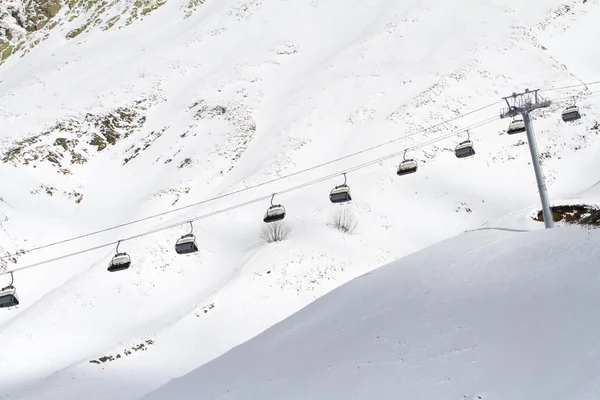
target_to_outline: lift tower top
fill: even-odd
[[[526,88],[525,92],[519,93],[514,93],[510,96],[502,98],[506,101],[508,107],[501,110],[500,118],[514,117],[519,114],[527,113],[540,108],[547,108],[552,104],[550,100],[546,100],[539,95],[539,89],[532,91]]]

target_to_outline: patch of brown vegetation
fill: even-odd
[[[551,210],[554,222],[563,222],[569,224],[600,226],[600,209],[593,206],[582,204],[577,204],[575,205],[568,205],[552,206]],[[533,219],[540,222],[544,221],[541,209]]]

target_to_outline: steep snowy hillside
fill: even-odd
[[[599,35],[600,1],[398,1],[169,0],[61,1],[13,1],[0,3],[0,182],[0,270],[13,271],[21,305],[0,311],[0,394],[13,400],[38,397],[134,398],[192,370],[273,325],[334,288],[367,271],[516,210],[527,209],[534,215],[539,201],[524,135],[506,136],[507,120],[499,120],[501,97],[526,88],[539,88],[553,106],[535,112],[534,122],[551,200],[570,198],[597,182],[600,90],[598,68],[600,49],[589,41]],[[275,192],[274,203],[284,205],[290,234],[284,242],[266,244],[261,240],[262,218]],[[185,257],[174,252],[175,239],[188,232],[191,219],[201,251]],[[351,236],[330,226],[330,215],[334,210],[350,210],[359,225]],[[343,182],[345,171],[353,194],[351,205],[332,205],[328,198],[329,190]],[[132,255],[132,268],[115,274],[105,271],[120,239],[119,250]],[[453,147],[465,138],[469,128],[477,155],[458,160]],[[559,116],[574,95],[584,117],[567,125]],[[405,155],[419,161],[417,174],[398,177],[395,168]],[[10,283],[9,274],[1,274],[0,287]]]
[[[231,351],[144,398],[149,400],[186,399],[376,399],[453,399],[476,400],[506,399],[589,400],[598,398],[600,358],[598,339],[600,327],[596,317],[600,309],[600,272],[596,266],[600,251],[600,231],[572,227],[524,233],[490,230],[465,233],[359,277],[317,300],[299,312]]]

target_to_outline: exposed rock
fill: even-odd
[[[221,156],[230,160],[232,162],[229,171],[245,151],[252,139],[256,131],[256,125],[252,115],[252,109],[241,103],[237,102],[233,102],[225,106],[221,105],[211,106],[207,105],[204,101],[201,100],[194,103],[189,109],[191,110],[196,109],[193,119],[198,121],[206,119],[224,119],[233,127],[234,131],[228,136],[224,144],[214,149],[214,152]],[[190,126],[190,130],[196,127]],[[182,135],[184,138],[187,132]]]
[[[21,58],[49,36],[51,31],[58,26],[68,26],[62,33],[68,39],[73,39],[95,27],[99,27],[103,30],[108,30],[116,26],[122,28],[151,13],[166,3],[167,0],[1,0],[0,5],[0,65],[12,55],[20,52]],[[78,20],[77,25],[70,26],[74,20]],[[202,0],[191,0],[195,3]]]
[[[45,161],[54,165],[60,173],[66,174],[72,173],[67,167],[71,165],[84,164],[97,152],[104,150],[107,146],[116,144],[118,140],[126,138],[144,125],[147,118],[140,113],[145,109],[142,102],[136,102],[133,106],[117,108],[102,114],[94,114],[88,113],[82,116],[66,117],[43,132],[13,143],[9,148],[0,153],[2,162],[17,165],[35,165]],[[145,147],[150,146],[146,142]]]
[[[164,134],[169,127],[168,125],[159,131],[153,131],[149,134],[142,140],[143,144],[139,145],[134,145],[130,147],[127,151],[130,155],[124,159],[123,165],[127,164],[130,161],[138,156],[140,152],[148,148],[159,138]]]
[[[183,187],[185,188],[177,189],[171,189],[163,190],[159,192],[152,196],[152,198],[161,198],[165,196],[173,196],[174,198],[172,201],[171,205],[175,205],[183,196],[190,193],[190,188],[188,187]]]
[[[59,14],[63,5],[61,0],[28,0],[24,1],[4,0],[0,4],[0,64],[6,60],[10,56],[22,49],[26,50],[22,55],[29,51],[43,40],[48,37],[47,33],[37,34],[41,31]],[[52,24],[48,30],[55,27],[58,22],[52,21]]]
[[[206,0],[188,0],[188,1],[185,7],[185,14],[184,18],[186,18],[190,17],[197,8],[204,4]]]
[[[188,166],[191,166],[192,163],[192,159],[188,157],[181,161],[180,165],[177,167],[180,168],[180,169]]]
[[[554,222],[563,222],[571,224],[575,224],[596,226],[600,226],[600,209],[594,206],[582,204],[577,204],[575,205],[568,205],[552,206],[551,210]],[[533,219],[540,222],[544,221],[542,209],[541,209]]]
[[[49,196],[54,196],[58,191],[58,189],[52,186],[41,184],[38,189],[29,192],[34,195],[41,193],[45,193]],[[79,192],[74,190],[70,192],[67,192],[63,190],[61,194],[66,197],[78,204],[83,200],[83,194]]]
[[[76,37],[85,30],[88,26],[88,24],[84,24],[79,27],[68,32],[66,36],[67,39],[72,39]]]
[[[123,349],[123,356],[119,353],[116,354],[116,356],[111,355],[105,356],[99,358],[94,360],[90,360],[89,363],[95,364],[99,364],[107,362],[115,361],[123,357],[132,355],[134,352],[141,351],[146,351],[151,345],[155,344],[155,341],[151,339],[148,339],[140,343],[129,348]]]
[[[43,28],[50,20],[58,14],[62,7],[60,0],[28,0],[25,7],[25,15],[24,28],[29,32],[37,31]]]

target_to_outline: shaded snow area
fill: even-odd
[[[514,393],[513,399],[540,385],[524,371],[553,357],[585,361],[594,325],[572,335],[561,331],[522,333],[528,309],[549,302],[548,312],[532,313],[527,318],[544,318],[564,301],[578,302],[595,281],[582,270],[571,276],[558,266],[543,270],[541,265],[563,255],[557,250],[588,234],[571,228],[554,232],[495,232],[499,229],[537,231],[545,225],[533,220],[540,205],[526,134],[506,135],[509,120],[499,118],[503,97],[530,88],[553,103],[531,114],[552,205],[588,203],[599,208],[600,134],[600,47],[593,43],[600,34],[600,0],[296,0],[0,0],[0,288],[10,284],[12,272],[21,304],[0,310],[0,400],[65,399],[138,399],[228,352],[356,277],[452,237],[459,236],[374,275],[364,276],[339,292],[356,291],[356,315],[383,317],[363,326],[365,334],[338,343],[325,321],[299,329],[294,342],[321,335],[314,368],[300,373],[306,362],[261,349],[262,358],[249,367],[238,381],[295,392],[282,381],[266,382],[281,361],[280,377],[296,382],[330,373],[348,382],[346,397],[363,393],[344,367],[365,373],[388,360],[397,377],[381,377],[383,391],[397,385],[405,393],[482,393]],[[282,229],[290,231],[285,240],[267,244],[260,235],[271,196],[287,210]],[[175,254],[175,240],[189,232],[191,219],[200,251],[186,255]],[[132,261],[129,269],[112,273],[106,270],[119,242]],[[328,193],[344,181],[344,171],[353,196],[350,204],[331,204]],[[565,398],[591,387],[594,377],[579,374],[580,386],[567,373],[552,385],[573,384]],[[398,177],[395,171],[404,156],[418,161],[417,173]],[[476,154],[459,160],[453,149],[468,137],[468,128]],[[565,124],[560,113],[575,100],[582,118]],[[235,374],[212,379],[212,365],[198,380],[211,379],[216,394]],[[538,260],[529,240],[556,243]],[[573,329],[583,321],[583,305],[569,315],[558,312],[556,318],[574,318]],[[373,330],[383,327],[395,338],[378,342]],[[564,297],[544,295],[560,282],[565,286]],[[474,248],[497,239],[496,253]],[[355,222],[339,225],[331,215],[339,212]],[[303,390],[334,387],[308,380]],[[336,309],[312,305],[318,317]],[[382,307],[369,301],[370,293],[381,294]],[[555,363],[544,370],[550,376],[564,366]],[[541,351],[552,343],[558,347],[555,353]],[[574,363],[572,371],[594,370]],[[511,242],[526,250],[512,254]],[[320,362],[332,357],[330,372]],[[335,304],[336,293],[320,304]],[[346,365],[336,354],[357,361]],[[521,356],[523,366],[508,363]],[[503,385],[517,375],[523,380]]]
[[[334,290],[265,332],[183,377],[175,380],[143,399],[151,400],[184,399],[271,399],[422,399],[491,400],[495,399],[560,400],[591,400],[600,398],[600,324],[597,317],[600,310],[600,231],[562,226],[553,230],[514,232],[499,230],[482,230],[462,234],[365,274]]]

